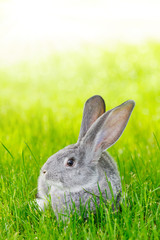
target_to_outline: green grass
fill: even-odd
[[[121,45],[116,48],[100,48],[86,47],[77,52],[54,53],[46,59],[38,62],[22,62],[13,66],[0,69],[0,200],[0,239],[159,239],[160,235],[160,136],[159,132],[160,126],[160,45],[154,43],[140,46],[125,46]],[[84,219],[75,213],[70,216],[70,220],[63,222],[61,219],[57,221],[51,209],[41,212],[36,209],[32,203],[37,191],[37,180],[40,168],[50,155],[67,145],[76,142],[80,127],[84,102],[94,94],[102,95],[106,102],[107,110],[114,107],[129,99],[135,100],[136,106],[126,129],[121,138],[109,151],[114,158],[118,165],[122,180],[123,190],[125,194],[125,202],[121,205],[122,211],[112,212],[110,205],[106,206],[102,203],[94,216],[91,212],[88,218]]]

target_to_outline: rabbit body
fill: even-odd
[[[105,150],[115,143],[122,133],[127,123],[134,106],[134,101],[130,100],[115,108],[105,113],[105,107],[104,100],[99,96],[93,96],[85,104],[82,122],[78,141],[76,144],[70,145],[59,151],[48,159],[41,169],[40,175],[38,181],[38,197],[36,200],[40,208],[43,209],[48,205],[48,198],[51,197],[52,207],[55,213],[62,212],[67,208],[70,212],[74,201],[74,203],[78,210],[80,206],[80,199],[82,205],[87,205],[88,200],[92,199],[93,195],[96,195],[97,204],[99,204],[100,191],[104,200],[109,200],[114,196],[118,204],[122,190],[121,187],[121,181],[116,164],[110,155]],[[91,209],[95,209],[94,201],[90,200],[90,205]]]
[[[79,208],[80,200],[81,198],[81,205],[85,205],[89,199],[91,199],[93,193],[97,196],[100,194],[99,189],[100,188],[102,195],[104,199],[109,200],[113,197],[108,183],[110,181],[114,197],[115,199],[121,192],[121,182],[119,174],[116,163],[114,161],[111,157],[107,152],[103,152],[96,167],[97,168],[92,167],[86,171],[86,176],[83,170],[84,180],[77,185],[73,181],[73,185],[67,188],[64,183],[63,187],[63,181],[58,183],[54,185],[50,185],[44,177],[42,172],[39,178],[39,190],[37,202],[42,209],[48,205],[48,197],[51,196],[52,209],[56,212],[60,212],[64,211],[67,205],[67,208],[72,207],[73,201],[78,209]],[[95,210],[94,202],[90,200],[90,205],[91,209]],[[99,204],[99,198],[97,198],[97,204]],[[87,176],[92,176],[92,178],[87,178]],[[117,198],[117,203],[121,199]],[[46,164],[43,168],[47,169]],[[62,177],[60,174],[60,178]],[[78,180],[78,174],[77,177]]]

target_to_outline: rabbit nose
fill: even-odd
[[[44,174],[48,171],[45,170],[43,170],[43,174]]]

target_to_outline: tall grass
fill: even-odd
[[[113,49],[86,47],[77,52],[54,53],[46,59],[36,62],[22,62],[13,66],[0,69],[0,170],[0,239],[159,239],[160,235],[160,138],[159,130],[160,122],[160,45],[155,43],[141,46],[119,46]],[[111,204],[106,205],[102,202],[95,215],[91,211],[86,219],[74,213],[65,222],[61,219],[57,220],[51,208],[41,213],[32,203],[37,191],[37,180],[40,168],[50,155],[67,145],[76,142],[80,126],[84,101],[95,94],[102,95],[106,102],[107,109],[112,108],[129,99],[134,99],[136,103],[132,116],[124,133],[120,139],[109,151],[117,163],[120,172],[125,199],[121,206],[121,211],[112,211]]]

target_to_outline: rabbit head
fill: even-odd
[[[101,97],[96,95],[87,100],[84,107],[83,117],[79,137],[77,143],[66,147],[50,157],[47,161],[43,166],[41,170],[41,174],[49,186],[53,186],[59,189],[66,190],[77,191],[79,187],[81,188],[87,185],[92,185],[98,181],[98,169],[97,165],[103,151],[104,151],[115,143],[121,135],[125,128],[135,104],[133,100],[128,100],[119,106],[109,111],[105,112],[105,105],[104,101]]]

